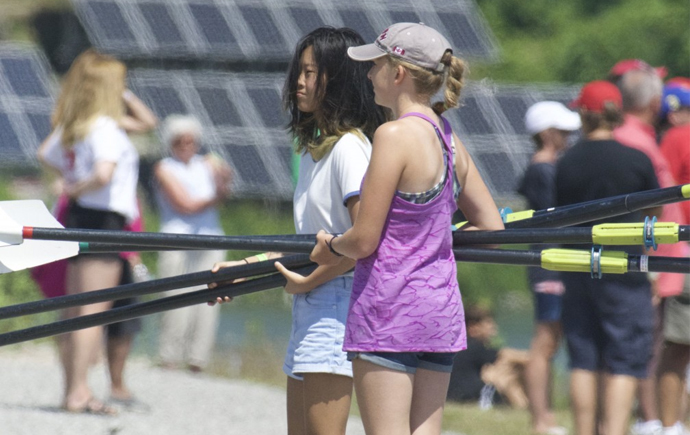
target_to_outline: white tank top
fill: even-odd
[[[156,192],[156,198],[159,208],[161,219],[160,232],[192,234],[222,234],[222,230],[219,222],[218,213],[215,207],[210,207],[198,213],[192,214],[181,214],[174,210],[165,196],[157,185]],[[169,156],[160,161],[161,168],[172,174],[182,186],[191,199],[204,200],[212,198],[216,195],[216,187],[211,170],[204,157],[196,155],[186,164]]]

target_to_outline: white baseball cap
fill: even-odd
[[[553,101],[543,101],[532,105],[527,111],[525,115],[525,126],[527,131],[530,135],[534,135],[550,128],[555,128],[559,130],[570,131],[578,130],[581,126],[581,122],[579,114],[570,110],[561,103]]]

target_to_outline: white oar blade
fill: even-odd
[[[7,202],[0,202],[0,248],[9,245],[16,245],[21,244],[23,240],[22,231],[22,226],[7,213],[1,205]]]
[[[50,241],[34,240],[29,239],[22,242],[22,230],[24,226],[58,228],[64,228],[52,215],[40,200],[22,200],[20,201],[0,201],[0,240],[5,241],[5,233],[15,234],[18,225],[19,243],[0,243],[0,273],[6,273],[25,269],[75,256],[79,253],[79,242]],[[13,230],[5,232],[5,225]],[[8,236],[7,241],[12,241]]]

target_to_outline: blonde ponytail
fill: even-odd
[[[444,91],[444,101],[433,104],[432,108],[438,115],[442,114],[445,110],[459,106],[459,99],[461,91],[464,85],[464,77],[466,69],[465,62],[461,59],[452,55],[451,51],[447,51],[440,62],[447,66],[446,87]]]

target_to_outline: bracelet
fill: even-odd
[[[268,260],[268,258],[267,254],[263,253],[256,255],[256,259],[257,258],[259,262],[262,261]]]
[[[334,234],[332,238],[330,240],[326,240],[326,244],[328,247],[330,251],[330,252],[339,257],[342,257],[343,255],[339,253],[332,247],[332,243],[334,239],[340,236],[340,234]]]
[[[246,264],[250,264],[250,263],[247,258],[244,258],[243,260]]]

